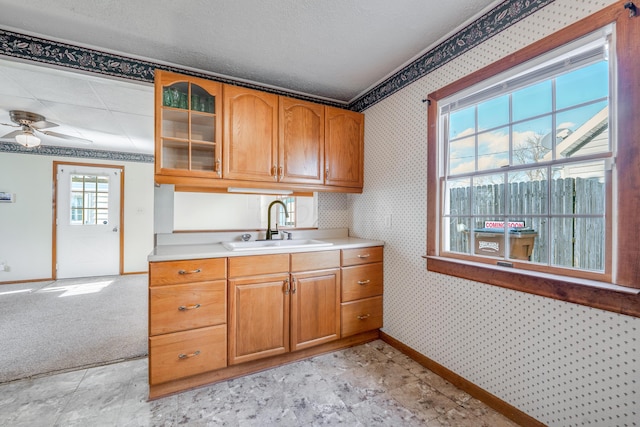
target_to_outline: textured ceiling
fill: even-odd
[[[500,2],[493,0],[459,0],[452,2],[433,0],[285,0],[270,1],[250,0],[172,0],[107,1],[91,0],[0,0],[0,28],[53,40],[196,70],[346,104],[358,97],[421,54]],[[150,91],[147,86],[138,91],[141,99],[112,99],[121,96],[132,97],[131,84],[126,91],[121,83],[113,92],[99,93],[100,79],[94,78],[91,90],[87,89],[87,80],[81,76],[77,87],[66,80],[75,78],[73,73],[65,78],[56,71],[52,77],[42,77],[51,70],[40,66],[26,70],[23,77],[9,61],[1,61],[0,66],[0,95],[14,94],[0,101],[0,122],[7,123],[9,109],[28,109],[73,128],[68,131],[96,141],[92,148],[110,147],[114,150],[153,153],[152,106],[139,123],[150,123],[145,135],[138,129],[126,130],[127,125],[120,125],[120,135],[116,128],[99,122],[119,117],[123,123],[135,123],[141,112],[118,111],[126,105],[148,104]],[[52,145],[73,146],[69,141],[42,141]],[[121,144],[109,145],[102,137],[120,140]],[[0,136],[10,132],[11,128],[0,126]],[[105,85],[114,84],[112,80],[102,79]],[[55,83],[55,79],[65,79],[64,84]]]

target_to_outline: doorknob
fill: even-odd
[[[116,227],[118,226],[114,227],[112,231],[114,232],[118,232],[118,227]]]

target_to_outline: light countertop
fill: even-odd
[[[234,251],[226,249],[220,242],[210,243],[159,244],[148,256],[148,262],[170,261],[211,258],[289,253],[310,252],[345,249],[352,249],[377,246],[384,246],[383,241],[351,237],[336,232],[328,234],[324,234],[328,237],[322,237],[322,233],[313,233],[313,236],[307,236],[333,244],[329,246],[313,247],[301,247],[263,248],[252,250]]]

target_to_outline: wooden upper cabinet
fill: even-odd
[[[155,92],[155,175],[210,178],[216,179],[221,177],[222,134],[221,128],[222,85],[218,82],[190,77],[156,69],[154,86]]]
[[[289,183],[323,184],[324,176],[324,129],[325,107],[322,105],[280,96],[279,113],[279,139],[278,162],[278,181]]]
[[[325,112],[326,116],[325,125],[325,184],[332,186],[353,187],[362,188],[363,184],[364,140],[364,114],[333,107],[326,107]]]
[[[224,124],[223,169],[223,178],[230,179],[277,182],[278,99],[277,95],[225,84],[223,92]]]
[[[231,187],[274,188],[304,191],[361,192],[363,187],[364,115],[351,111],[284,96],[160,70],[155,70],[155,178],[157,183],[178,185],[182,188]]]

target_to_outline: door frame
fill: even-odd
[[[57,214],[57,195],[58,187],[57,170],[59,165],[105,168],[119,169],[121,173],[120,180],[120,200],[119,225],[120,229],[119,238],[119,275],[123,275],[124,253],[124,233],[125,229],[124,222],[124,185],[125,169],[123,165],[103,164],[86,163],[78,162],[53,161],[53,167],[52,176],[53,186],[52,203],[53,207],[52,212],[52,279],[57,280],[57,226],[56,222]]]

